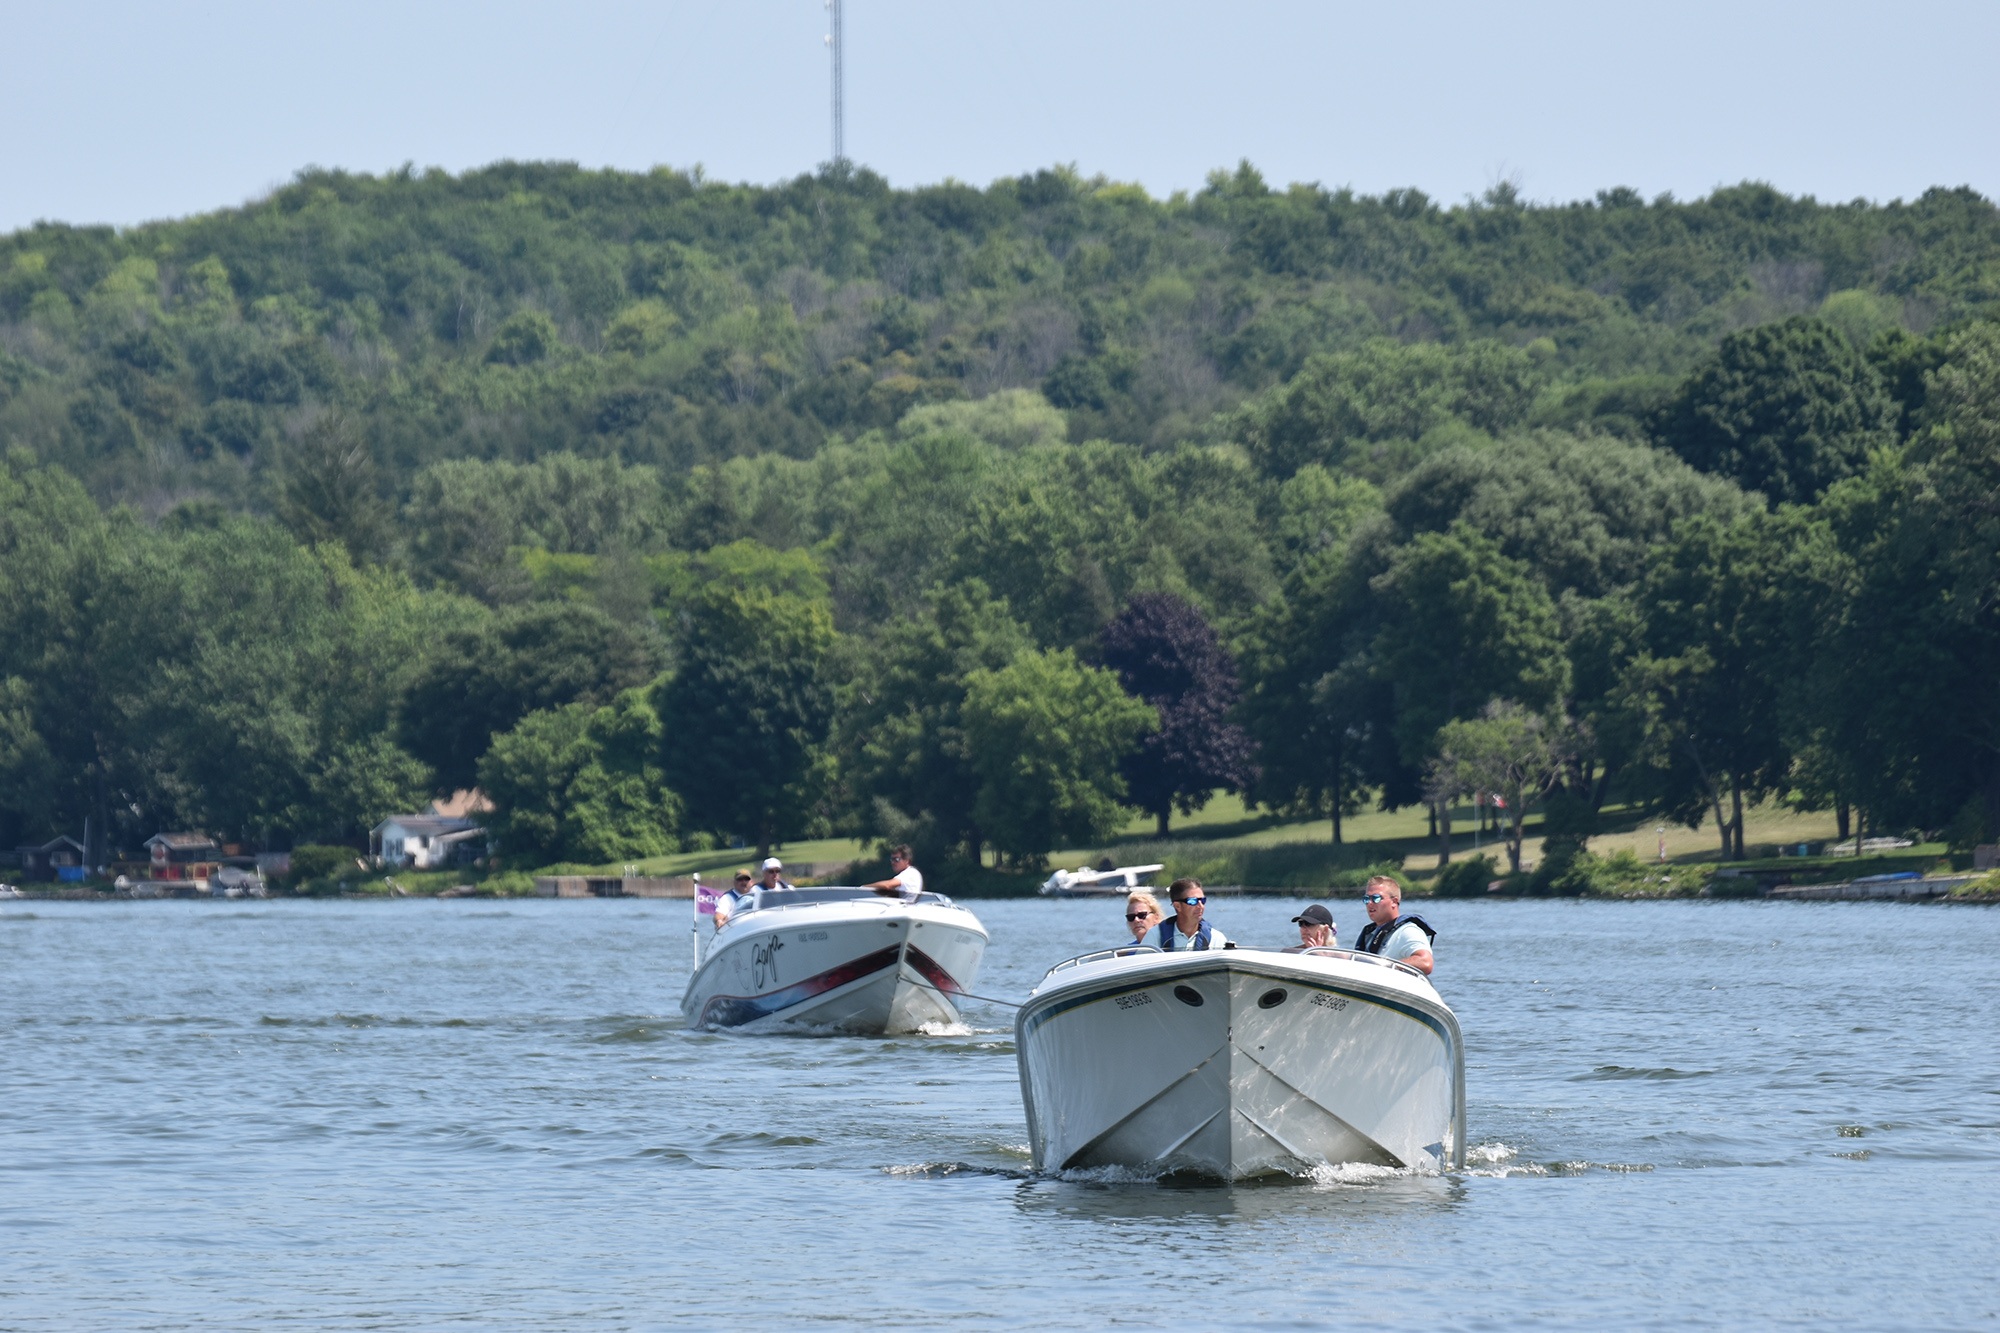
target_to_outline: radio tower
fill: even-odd
[[[842,0],[825,0],[829,15],[829,31],[825,39],[831,54],[831,98],[833,163],[838,164],[845,162],[844,139],[843,31],[842,14]]]

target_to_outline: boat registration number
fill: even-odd
[[[1122,1009],[1130,1009],[1153,1003],[1151,996],[1143,991],[1114,997],[1115,1003]]]
[[[798,942],[803,943],[828,940],[828,935],[827,931],[800,932],[797,937]]]
[[[1311,998],[1311,1002],[1316,1006],[1339,1011],[1348,1006],[1347,998],[1332,995],[1322,992],[1315,992]]]

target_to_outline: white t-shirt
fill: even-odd
[[[735,914],[740,904],[749,895],[745,892],[732,889],[725,891],[716,901],[716,925],[718,929],[726,923],[727,919]]]
[[[923,875],[913,866],[908,866],[892,879],[899,885],[902,900],[907,903],[914,902],[923,891]]]
[[[1405,923],[1392,934],[1381,949],[1381,956],[1394,960],[1405,960],[1418,950],[1430,950],[1432,946],[1430,938],[1420,927],[1413,923]]]

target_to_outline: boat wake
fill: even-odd
[[[1468,1176],[1492,1178],[1542,1178],[1581,1175],[1592,1172],[1633,1173],[1650,1173],[1656,1168],[1651,1163],[1613,1163],[1576,1160],[1547,1163],[1520,1160],[1517,1149],[1505,1144],[1494,1143],[1469,1146],[1466,1156],[1467,1168],[1461,1173]]]
[[[957,1177],[995,1177],[1004,1179],[1023,1180],[1035,1178],[1035,1173],[1026,1169],[998,1167],[958,1162],[927,1162],[882,1168],[885,1174],[901,1178],[946,1179]]]

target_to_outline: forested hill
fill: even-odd
[[[1613,190],[1572,206],[1527,206],[1503,186],[1476,203],[1268,186],[1247,164],[1171,200],[1071,171],[902,191],[845,167],[771,187],[505,163],[466,175],[310,173],[247,207],[120,231],[41,224],[0,243],[0,845],[93,827],[95,858],[174,825],[271,845],[356,838],[380,816],[476,781],[502,803],[495,820],[510,859],[617,861],[724,835],[760,840],[833,830],[910,836],[933,862],[996,848],[1020,863],[1101,835],[1129,800],[1167,819],[1226,786],[1273,807],[1329,813],[1492,788],[1488,759],[1540,753],[1534,792],[1582,829],[1609,800],[1742,830],[1741,802],[1771,796],[1967,842],[2000,827],[2000,585],[1992,532],[2000,436],[2000,212],[1971,190],[1934,189],[1913,203],[1827,205],[1746,183],[1689,203]]]
[[[1481,202],[1444,208],[1413,189],[1373,198],[1303,186],[1273,191],[1248,165],[1170,201],[1061,169],[994,183],[893,190],[868,171],[826,173],[767,188],[713,183],[680,172],[590,172],[563,165],[504,164],[456,177],[437,171],[372,177],[314,170],[251,206],[121,231],[44,224],[0,240],[0,316],[11,323],[0,362],[0,432],[82,477],[98,496],[158,510],[191,493],[269,510],[273,460],[312,404],[342,404],[361,422],[388,491],[403,497],[422,466],[454,457],[525,459],[560,450],[674,469],[751,453],[810,456],[829,435],[889,426],[912,405],[1035,387],[1067,413],[1069,436],[1161,447],[1213,434],[1212,417],[1295,373],[1311,354],[1363,350],[1374,340],[1523,349],[1522,377],[1590,390],[1493,410],[1567,425],[1599,413],[1622,422],[1679,374],[1728,330],[1821,309],[1869,332],[1892,322],[1924,331],[2000,301],[2000,215],[1971,190],[1933,190],[1914,203],[1825,205],[1747,183],[1686,204],[1613,189],[1584,204],[1526,207],[1502,188]],[[1370,422],[1377,432],[1429,424]]]

